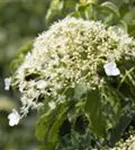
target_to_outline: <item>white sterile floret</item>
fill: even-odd
[[[107,76],[116,76],[120,75],[120,71],[118,67],[117,69],[117,66],[115,62],[110,62],[106,64],[105,63],[104,68],[105,72]]]
[[[56,106],[55,102],[52,101],[48,103],[48,105],[50,108],[51,109],[55,109],[56,107]]]
[[[9,125],[12,126],[17,125],[19,122],[21,117],[20,116],[18,112],[14,109],[13,108],[12,113],[11,112],[8,116],[9,121]]]
[[[11,77],[7,78],[5,78],[4,81],[5,85],[4,89],[7,90],[11,89],[10,88],[11,82]]]
[[[44,80],[40,80],[36,82],[36,85],[38,89],[43,89],[47,87],[47,82],[44,81]]]

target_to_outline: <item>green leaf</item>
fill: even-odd
[[[128,26],[128,31],[130,35],[135,37],[135,20],[133,20]]]
[[[119,22],[118,27],[119,27],[125,31],[126,32],[128,32],[128,26],[126,22],[122,20],[120,20],[120,24]]]
[[[98,0],[80,0],[80,4],[83,6],[91,4],[98,4]]]
[[[55,17],[58,15],[60,15],[62,10],[64,6],[64,1],[60,0],[52,0],[50,6],[48,10],[45,18],[45,22],[47,25],[50,24],[52,20],[55,20]]]
[[[79,5],[78,6],[77,12],[78,10],[82,18],[85,18],[85,11],[87,6]]]
[[[81,3],[76,5],[76,12],[78,12],[81,17],[82,18],[90,20],[92,19],[96,20],[97,11],[96,8],[97,10],[97,5],[95,1],[95,3],[91,2],[85,4]]]
[[[105,16],[104,23],[105,24],[107,24],[113,20],[113,14],[111,12],[106,18]]]
[[[127,24],[131,24],[134,19],[135,21],[135,14],[134,16],[135,12],[135,7],[134,9],[130,9],[127,11],[125,13],[123,17],[123,19]]]
[[[36,135],[38,139],[39,140],[44,141],[45,145],[45,150],[51,150],[50,147],[51,144],[53,148],[51,149],[53,150],[53,149],[56,145],[59,140],[59,130],[62,124],[67,117],[67,113],[68,107],[66,104],[60,104],[58,107],[53,110],[49,110],[49,111],[42,115],[37,123],[36,128]]]
[[[120,13],[118,7],[113,3],[108,1],[103,3],[99,6],[104,10],[108,10],[112,12],[119,18],[120,17]]]
[[[96,20],[97,18],[97,5],[91,4],[89,4],[85,10],[85,18],[89,20]]]
[[[69,16],[77,18],[81,18],[81,15],[79,11],[76,11],[71,13],[70,12]]]
[[[40,146],[39,149],[40,150],[54,150],[54,146],[55,147],[52,143],[48,143],[48,144]]]
[[[116,127],[111,131],[111,135],[109,140],[110,142],[109,141],[110,145],[110,146],[114,146],[116,142],[120,140],[122,133],[124,133],[126,129],[131,122],[132,121],[132,117],[126,116],[122,116],[119,120],[119,121]]]
[[[101,105],[100,101],[101,101],[100,95],[98,90],[96,89],[97,90],[89,91],[87,97],[87,101],[85,107],[86,116],[88,116],[88,118],[90,121],[90,127],[97,135],[102,136],[105,134],[105,130],[106,126],[105,127],[105,122],[101,113]]]

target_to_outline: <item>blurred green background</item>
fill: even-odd
[[[46,28],[45,21],[45,16],[47,9],[49,6],[49,0],[29,0],[25,1],[13,0],[1,0],[0,3],[0,150],[32,150],[36,149],[37,145],[35,138],[34,128],[35,124],[36,115],[34,112],[32,113],[17,126],[15,127],[10,127],[8,124],[7,115],[11,112],[12,108],[16,108],[20,106],[19,98],[19,94],[16,92],[12,90],[8,91],[4,91],[4,78],[10,76],[12,71],[10,68],[12,60],[13,60],[19,51],[22,46],[30,42],[31,41],[40,33]]]
[[[36,120],[36,112],[31,112],[28,117],[22,120],[18,126],[14,127],[9,127],[7,117],[13,108],[18,108],[20,104],[19,97],[19,93],[13,90],[7,91],[4,90],[4,78],[10,76],[12,71],[11,67],[11,63],[19,52],[22,46],[28,44],[43,31],[47,29],[54,20],[61,19],[67,15],[75,10],[76,3],[80,0],[1,0],[0,3],[0,150],[36,150],[38,146],[38,142],[36,141],[34,128]],[[109,0],[118,6],[120,14],[120,18],[117,18],[116,22],[121,19],[125,23],[123,23],[127,28],[130,35],[135,36],[135,0]],[[99,4],[105,1],[107,0],[99,0]],[[101,16],[97,19],[102,19],[104,16]]]

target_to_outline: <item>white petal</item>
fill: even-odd
[[[105,72],[107,76],[111,76],[112,74],[112,69],[106,68],[105,67]]]
[[[14,124],[15,126],[14,121],[10,120],[9,123],[10,126],[14,126]]]
[[[11,80],[11,77],[9,78],[5,78],[4,80],[5,84],[5,88],[3,89],[8,90],[10,89]]]
[[[120,70],[117,68],[116,68],[112,70],[112,76],[115,76],[120,75]]]
[[[36,85],[38,89],[43,89],[47,87],[47,84],[44,80],[40,80],[36,82]]]
[[[13,112],[8,115],[9,123],[10,126],[13,126],[18,124],[20,120],[20,116],[18,112],[14,109],[11,111]]]
[[[110,62],[104,65],[104,69],[112,68],[116,68],[116,63],[114,62]]]
[[[115,62],[112,62],[105,64],[104,67],[105,72],[107,76],[115,76],[120,75],[120,71],[117,67]]]

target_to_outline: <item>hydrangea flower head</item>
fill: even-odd
[[[41,103],[42,98],[50,97],[52,100],[60,103],[66,100],[66,96],[63,91],[68,87],[75,88],[77,84],[82,84],[93,90],[96,86],[101,86],[103,79],[105,78],[99,75],[99,66],[105,69],[106,74],[109,76],[115,76],[121,73],[120,67],[118,69],[116,63],[119,62],[122,57],[128,58],[135,51],[135,47],[134,40],[126,34],[123,30],[119,29],[117,31],[112,27],[107,28],[106,26],[99,21],[86,21],[86,20],[67,17],[61,21],[58,22],[52,25],[49,30],[44,32],[38,36],[35,40],[33,45],[33,49],[27,54],[23,62],[20,66],[16,72],[14,76],[16,80],[17,85],[22,96],[21,95],[22,108],[20,112],[27,113],[29,108],[37,108]],[[54,104],[50,106],[54,109]],[[106,62],[111,62],[107,64]]]

